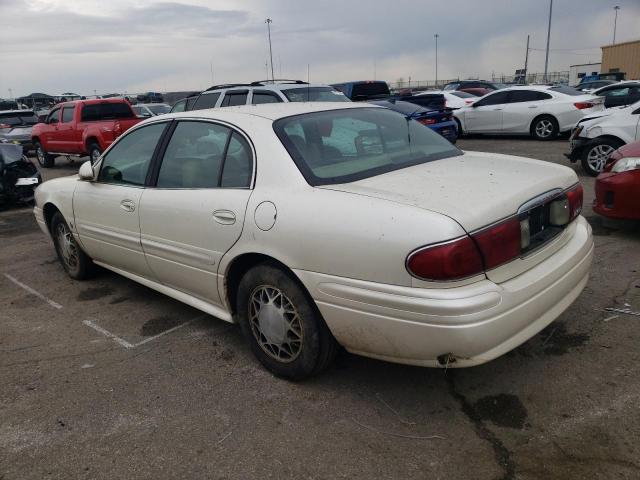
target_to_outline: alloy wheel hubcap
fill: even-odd
[[[284,293],[276,287],[263,285],[256,288],[250,296],[249,305],[249,321],[252,333],[263,351],[279,362],[287,363],[296,359],[301,352],[303,335],[301,319],[294,305]]]
[[[64,224],[60,223],[57,227],[56,234],[57,241],[61,255],[66,266],[71,269],[75,269],[78,264],[78,251],[72,234]]]
[[[611,154],[614,150],[614,148],[608,145],[598,145],[590,150],[587,156],[587,162],[592,169],[598,172],[602,172]]]
[[[540,120],[536,125],[535,130],[537,135],[542,138],[547,138],[552,134],[553,130],[553,123],[549,120]]]

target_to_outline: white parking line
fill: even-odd
[[[56,309],[63,309],[62,305],[61,305],[46,297],[37,291],[25,284],[19,281],[11,275],[5,273],[4,276],[12,282],[18,286],[22,288],[28,292],[44,301],[52,307]]]
[[[147,338],[137,343],[133,344],[121,338],[98,325],[90,320],[84,320],[82,323],[107,337],[112,339],[117,343],[127,349],[135,348],[181,328],[205,317],[207,315],[203,315],[194,318],[174,327],[166,330],[156,335]]]

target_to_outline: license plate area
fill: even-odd
[[[526,255],[546,244],[563,231],[563,230],[569,222],[569,205],[566,195],[561,195],[544,202],[519,213],[519,217],[521,228],[521,244],[522,254]]]

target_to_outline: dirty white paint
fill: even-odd
[[[59,310],[63,308],[61,305],[48,298],[32,288],[25,284],[19,281],[11,275],[5,273],[4,276],[12,282],[18,286],[22,288],[33,295],[39,298],[48,304],[52,307]]]

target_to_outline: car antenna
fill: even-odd
[[[310,101],[310,64],[308,64],[307,67],[307,101]]]

